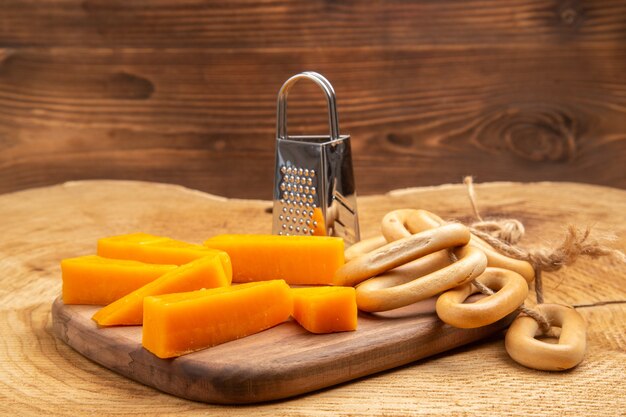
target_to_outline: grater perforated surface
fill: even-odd
[[[280,214],[278,216],[280,226],[279,235],[323,235],[322,216],[319,204],[318,191],[316,187],[316,176],[318,175],[315,170],[295,166],[281,165],[280,170],[282,177],[279,187],[281,192],[281,197],[279,201]]]

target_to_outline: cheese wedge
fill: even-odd
[[[358,312],[357,308],[355,288],[351,287],[312,287],[310,288],[296,288],[292,289],[294,309],[292,315],[299,324],[307,330],[313,333],[328,333],[346,331],[352,331],[357,329],[357,318]]]
[[[215,251],[209,249],[205,246],[193,244],[168,238],[142,233],[135,233],[98,239],[97,248],[97,252],[99,256],[109,258],[135,260],[148,263],[181,265],[202,257],[213,254]]]
[[[106,305],[153,281],[164,274],[178,267],[174,265],[161,265],[149,264],[136,261],[104,258],[93,255],[61,260],[61,267],[63,284],[62,289],[63,303],[68,304],[79,304]]]
[[[344,244],[343,239],[337,237],[315,236],[243,235],[236,235],[232,234],[213,237],[204,242],[207,247],[222,250],[228,253],[233,264],[233,282],[246,282],[278,279],[282,279],[291,284],[331,284],[335,273],[344,263]]]
[[[209,289],[183,293],[147,297],[144,302],[144,319],[142,343],[145,348],[160,358],[171,358],[257,333],[288,320],[292,310],[292,300],[289,286],[281,279],[262,282],[256,282],[215,289]]]
[[[231,284],[232,272],[228,255],[222,251],[216,254],[204,257],[178,267],[168,272],[155,280],[108,305],[97,312],[92,318],[101,326],[124,325],[142,325],[144,298],[149,296],[192,291],[207,288],[225,287]]]

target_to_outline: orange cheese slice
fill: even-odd
[[[233,282],[245,282],[278,279],[282,279],[291,284],[331,284],[335,273],[344,263],[344,244],[343,239],[337,237],[315,236],[243,235],[219,235],[209,239],[204,244],[209,248],[222,250],[228,253],[233,264]]]
[[[181,265],[194,260],[214,253],[215,252],[205,246],[197,245],[168,238],[142,233],[135,233],[98,239],[97,250],[98,255],[108,258],[135,260],[148,263]]]
[[[282,279],[237,285],[228,287],[168,295],[147,297],[144,302],[144,319],[142,343],[145,348],[160,358],[168,358],[178,356],[247,336],[264,330],[288,320],[292,309],[292,300],[289,286]]]
[[[351,287],[314,287],[310,288],[296,288],[292,289],[294,310],[292,314],[296,321],[307,330],[313,333],[327,333],[356,330],[358,312],[357,308],[355,288]]]
[[[214,288],[231,285],[232,271],[228,255],[223,252],[219,252],[215,255],[209,255],[173,269],[155,280],[134,291],[101,309],[92,317],[100,326],[125,325],[138,325],[142,324],[144,298],[150,296],[198,290],[204,288]]]
[[[61,260],[61,266],[63,285],[62,289],[63,303],[68,304],[81,304],[106,305],[153,281],[164,274],[178,267],[174,265],[161,265],[149,264],[136,261],[104,258],[92,255]]]

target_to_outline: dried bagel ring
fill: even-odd
[[[489,261],[489,266],[507,269],[515,272],[522,276],[528,284],[533,281],[535,276],[535,272],[531,264],[525,261],[508,257],[498,252],[489,244],[480,238],[474,235],[472,235],[470,244],[484,251]]]
[[[446,224],[444,220],[432,213],[425,210],[407,209],[399,209],[391,212],[384,216],[382,223],[382,230],[384,238],[389,242],[404,238],[428,229],[432,229],[440,226]],[[430,255],[423,262],[419,259],[410,263],[388,272],[381,276],[373,278],[378,284],[380,288],[393,286],[401,284],[435,271],[449,265],[452,261],[448,250],[441,250],[438,255]],[[401,277],[411,277],[403,282],[397,280]]]
[[[464,303],[467,298],[480,291],[471,282],[443,293],[438,299],[436,305],[436,311],[441,320],[457,328],[478,328],[496,322],[516,310],[524,301],[528,294],[528,286],[526,280],[516,272],[499,268],[488,267],[476,280],[494,291],[494,294],[485,297],[475,302],[469,303]]]
[[[484,272],[487,264],[487,259],[483,252],[475,248],[466,245],[456,250],[458,261],[425,275],[406,282],[402,279],[389,278],[386,274],[367,280],[356,287],[357,305],[361,310],[371,312],[391,310],[417,302],[463,284],[477,277]]]
[[[362,282],[360,285],[366,287],[370,290],[374,290],[391,287],[407,283],[421,277],[451,265],[453,262],[447,250],[441,250],[417,259]]]
[[[384,217],[382,223],[382,232],[386,239],[390,241],[445,224],[445,222],[438,216],[425,210],[409,209],[399,209],[388,213]],[[484,251],[487,256],[489,262],[489,266],[512,270],[523,276],[527,282],[533,281],[535,273],[531,264],[525,261],[511,258],[501,254],[485,241],[472,234],[470,244]]]
[[[372,251],[388,243],[384,236],[378,236],[371,238],[362,240],[354,244],[347,249],[344,254],[346,263],[357,257],[364,254]]]
[[[360,256],[348,262],[336,271],[333,281],[333,285],[353,286],[367,279],[426,255],[443,249],[466,245],[470,238],[470,232],[465,226],[458,224],[448,224],[434,229],[427,230],[387,244],[375,250]]]
[[[379,248],[390,242],[409,236],[415,233],[436,227],[445,223],[442,219],[432,213],[422,210],[416,211],[424,211],[424,216],[434,216],[434,222],[421,223],[412,223],[407,227],[416,232],[409,232],[406,226],[397,228],[398,231],[393,238],[382,236],[378,236],[362,240],[349,247],[345,252],[345,261],[348,262],[357,257]],[[409,215],[416,210],[413,209],[400,209],[389,213],[394,213],[395,216],[400,215],[404,212]],[[407,216],[403,218],[415,219],[416,216]],[[386,215],[382,222],[385,223]]]
[[[539,329],[538,323],[532,318],[527,316],[520,316],[515,319],[507,332],[505,339],[505,346],[508,353],[513,360],[527,367],[540,370],[558,371],[572,368],[580,363],[584,357],[586,346],[586,323],[580,314],[571,307],[555,304],[539,304],[536,308],[544,314],[552,326],[562,328],[557,344],[548,343],[535,339]]]
[[[445,221],[438,216],[425,210],[417,209],[399,209],[387,213],[383,218],[381,226],[383,236],[390,242],[433,228],[438,227],[446,223]]]

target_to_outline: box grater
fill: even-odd
[[[277,126],[275,180],[274,187],[273,233],[281,235],[325,235],[342,237],[347,246],[359,241],[359,230],[356,201],[356,196],[349,135],[340,135],[334,89],[327,79],[315,72],[303,72],[288,79],[279,90],[277,102]],[[287,132],[287,99],[289,91],[294,84],[301,79],[308,79],[316,83],[326,95],[329,115],[330,135],[298,136],[289,136]]]

